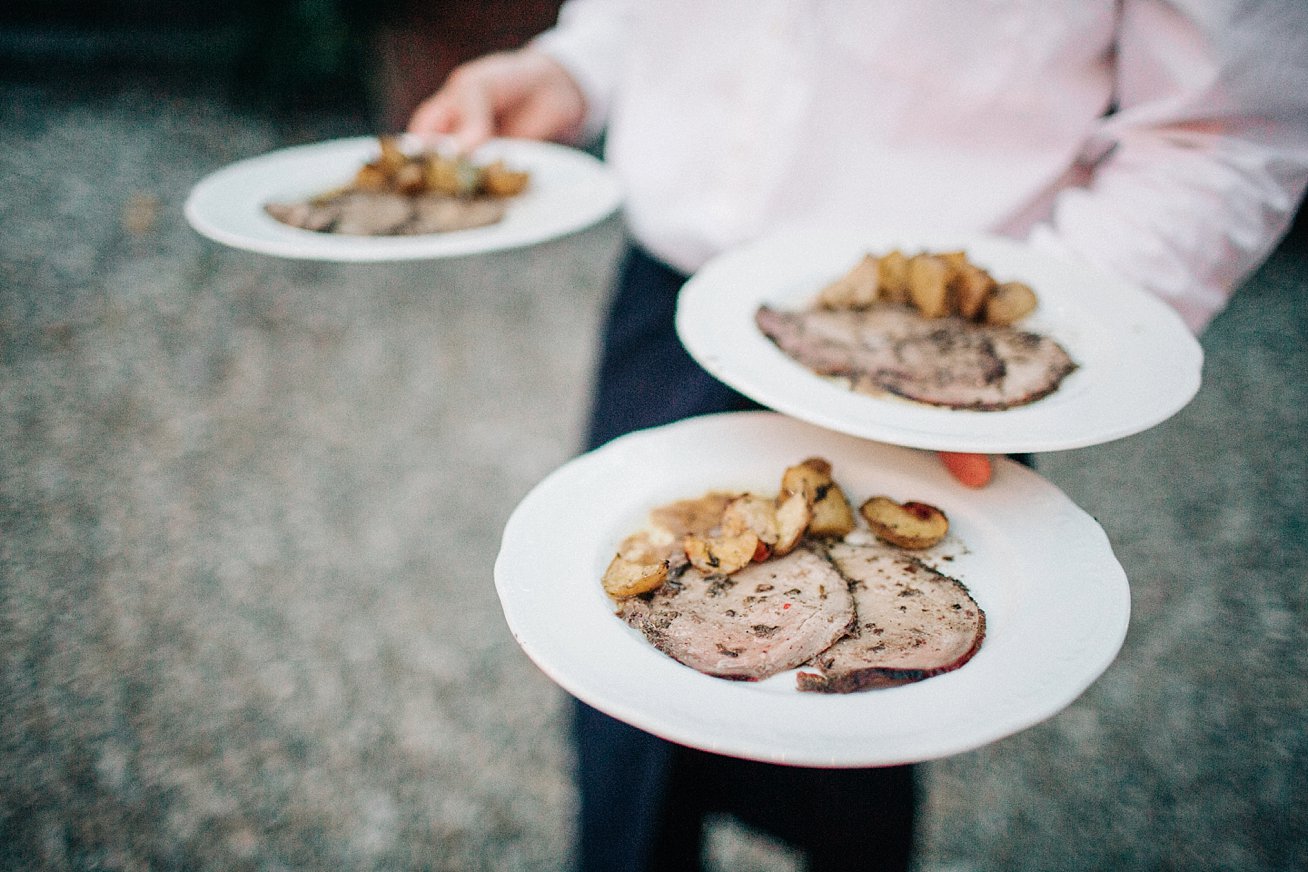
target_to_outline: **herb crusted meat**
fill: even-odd
[[[855,514],[827,459],[814,456],[785,468],[777,496],[712,490],[698,498],[673,502],[651,510],[648,526],[622,540],[600,583],[617,604],[617,616],[644,636],[655,648],[682,664],[710,676],[745,681],[762,680],[801,667],[818,670],[797,672],[797,690],[843,693],[916,681],[959,668],[976,653],[985,635],[985,615],[962,583],[931,568],[915,556],[941,540],[950,527],[942,509],[920,502],[899,503],[884,495],[868,499]],[[856,529],[859,516],[869,523],[866,532]]]
[[[706,575],[690,567],[651,596],[624,600],[618,613],[627,623],[641,631],[655,647],[684,664],[709,675],[739,680],[760,680],[805,664],[846,634],[855,616],[850,588],[819,545],[806,545],[781,558],[752,565],[731,575]]]
[[[504,217],[508,207],[503,200],[486,197],[463,197],[439,194],[407,195],[396,193],[361,191],[346,191],[307,202],[264,205],[268,214],[282,223],[310,231],[357,236],[403,236],[458,231],[494,224]]]
[[[960,668],[978,651],[985,636],[985,615],[962,583],[943,574],[898,549],[885,545],[832,544],[829,555],[850,585],[858,618],[850,633],[819,654],[811,664],[820,671],[798,673],[799,690],[839,693],[910,683]]]
[[[899,549],[885,544],[809,543],[786,557],[751,566],[732,575],[706,575],[689,567],[652,595],[624,600],[617,614],[630,625],[641,631],[655,647],[687,666],[713,676],[741,680],[761,680],[796,667],[815,669],[798,673],[797,684],[801,691],[843,693],[910,683],[959,668],[977,652],[985,635],[985,614],[962,584]]]
[[[756,324],[785,354],[818,374],[848,379],[854,391],[875,395],[887,393],[935,406],[984,411],[1001,410],[1028,404],[1051,394],[1077,366],[1064,349],[1050,338],[1009,326],[976,324],[959,317],[925,319],[909,307],[890,304],[865,309],[784,311],[764,306],[756,312]]]

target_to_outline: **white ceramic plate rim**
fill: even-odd
[[[493,140],[477,151],[472,159],[482,162],[499,158],[532,174],[530,189],[513,200],[503,220],[490,226],[454,232],[398,237],[365,237],[318,233],[282,224],[264,212],[267,202],[295,202],[347,183],[362,164],[377,155],[376,137],[356,137],[287,148],[237,162],[206,176],[192,190],[184,207],[185,216],[197,232],[227,246],[279,257],[340,262],[381,262],[443,258],[488,253],[544,242],[584,228],[609,216],[621,203],[619,185],[607,165],[587,153],[558,144],[516,139]]]
[[[564,689],[602,711],[674,742],[735,756],[783,764],[830,767],[878,766],[926,760],[971,750],[1045,720],[1075,700],[1113,661],[1125,636],[1130,611],[1127,579],[1101,527],[1048,481],[1012,461],[1001,460],[989,488],[969,491],[952,480],[929,453],[861,440],[763,411],[707,416],[626,436],[564,465],[536,486],[509,517],[495,567],[495,582],[509,629],[530,659]],[[875,492],[935,502],[951,516],[954,534],[934,555],[952,557],[938,566],[966,583],[987,614],[988,635],[978,654],[961,669],[914,685],[847,695],[806,694],[795,690],[793,672],[750,684],[708,677],[671,660],[616,617],[598,581],[620,538],[638,526],[654,505],[720,488],[776,489],[783,466],[816,454],[832,460],[837,478],[857,501]]]
[[[1138,288],[1083,265],[1001,237],[943,231],[898,233],[867,229],[814,227],[775,234],[712,260],[687,283],[679,298],[676,330],[691,354],[714,376],[766,406],[816,424],[866,438],[919,448],[997,453],[1063,450],[1103,443],[1137,433],[1162,422],[1185,406],[1199,389],[1203,357],[1201,347],[1176,313],[1162,301]],[[1041,306],[1023,326],[1059,340],[1079,365],[1055,393],[1034,403],[1010,410],[986,412],[937,408],[896,398],[859,395],[834,381],[816,375],[781,352],[755,325],[754,314],[761,303],[788,310],[805,307],[825,284],[847,271],[863,254],[893,250],[962,250],[1001,280],[1024,280],[1036,289]]]

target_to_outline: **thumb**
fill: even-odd
[[[983,454],[940,451],[938,456],[948,472],[963,485],[974,488],[979,488],[988,484],[992,476],[992,465],[990,457]]]

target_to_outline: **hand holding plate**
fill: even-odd
[[[468,153],[495,137],[519,138],[568,142],[575,141],[579,135],[586,108],[584,95],[575,81],[555,60],[540,52],[525,48],[519,51],[489,54],[456,68],[439,90],[420,105],[411,117],[408,131],[418,136],[449,135],[461,153]]]

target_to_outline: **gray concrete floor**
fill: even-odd
[[[554,243],[510,253],[433,263],[357,266],[288,262],[227,250],[195,236],[180,215],[189,186],[219,165],[293,142],[361,131],[359,119],[329,112],[288,122],[237,108],[199,86],[99,83],[94,87],[0,81],[0,789],[0,869],[332,869],[563,870],[570,862],[572,794],[562,695],[516,649],[500,617],[489,574],[502,524],[522,494],[575,450],[585,402],[597,319],[623,231],[617,219]],[[1120,659],[1080,701],[1050,721],[992,746],[927,766],[922,870],[1287,869],[1308,867],[1308,728],[1306,360],[1308,261],[1303,244],[1283,247],[1206,334],[1207,381],[1195,403],[1156,430],[1105,446],[1041,457],[1040,469],[1103,523],[1133,583],[1133,625]],[[724,820],[713,829],[710,852],[716,869],[793,870],[796,860],[764,838]]]

